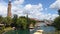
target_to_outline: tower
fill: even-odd
[[[7,16],[8,17],[12,17],[11,10],[11,0],[9,0],[8,5]]]

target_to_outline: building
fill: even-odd
[[[9,0],[8,5],[8,6],[7,10],[8,8],[7,13],[7,17],[12,17],[11,8],[11,0]]]

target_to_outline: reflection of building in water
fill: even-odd
[[[7,15],[8,17],[12,17],[11,10],[11,0],[9,0],[8,4],[8,8]]]

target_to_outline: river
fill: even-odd
[[[41,23],[40,24],[42,25],[38,25],[41,27],[35,27],[34,29],[30,29],[22,30],[15,30],[6,32],[5,34],[32,34],[38,30],[43,30],[45,32],[54,32],[55,30],[56,29],[52,26],[45,26],[45,24]]]
[[[23,30],[15,30],[6,32],[5,34],[32,34],[38,30],[43,30],[45,32],[54,32],[55,30],[56,29],[52,26],[42,26],[40,27],[36,27],[33,29],[27,30],[29,29]]]

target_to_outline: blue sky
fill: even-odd
[[[57,10],[51,9],[49,7],[52,3],[56,1],[57,0],[25,0],[24,5],[27,4],[34,4],[32,5],[41,3],[42,4],[44,9],[43,12],[47,13],[51,13],[52,14],[57,13]],[[46,7],[48,10],[45,10]]]
[[[49,7],[52,3],[56,1],[57,0],[25,0],[23,4],[22,3],[23,6],[27,4],[30,4],[35,5],[41,3],[43,6],[43,10],[44,8],[43,12],[47,13],[51,13],[52,14],[57,13],[57,10],[51,9]],[[3,0],[7,3],[8,3],[8,0]],[[45,10],[46,7],[48,10]],[[13,2],[14,0],[11,1]]]
[[[57,9],[55,9],[56,7],[60,7],[60,5],[59,5],[60,3],[58,1],[60,1],[60,0],[11,0],[12,1],[12,14],[18,14],[20,16],[20,15],[25,15],[25,14],[23,14],[23,11],[26,11],[27,10],[27,11],[30,11],[29,13],[31,13],[31,14],[29,14],[29,17],[33,18],[33,17],[39,19],[40,18],[41,19],[42,18],[42,19],[49,19],[50,18],[54,19],[57,16],[59,15],[57,14],[58,12],[57,12]],[[0,8],[0,11],[1,12],[0,15],[6,16],[7,13],[7,7],[8,7],[8,0],[0,0],[0,6],[1,8]],[[5,7],[4,10],[2,10],[4,6]],[[57,6],[56,5],[57,3],[59,3]],[[4,11],[4,14],[1,13]],[[17,12],[14,12],[14,11],[17,11]],[[54,8],[53,10],[52,8]],[[20,12],[20,11],[22,11]],[[20,7],[20,8],[19,8]],[[4,10],[5,10],[5,11]],[[53,18],[52,18],[53,17]]]

